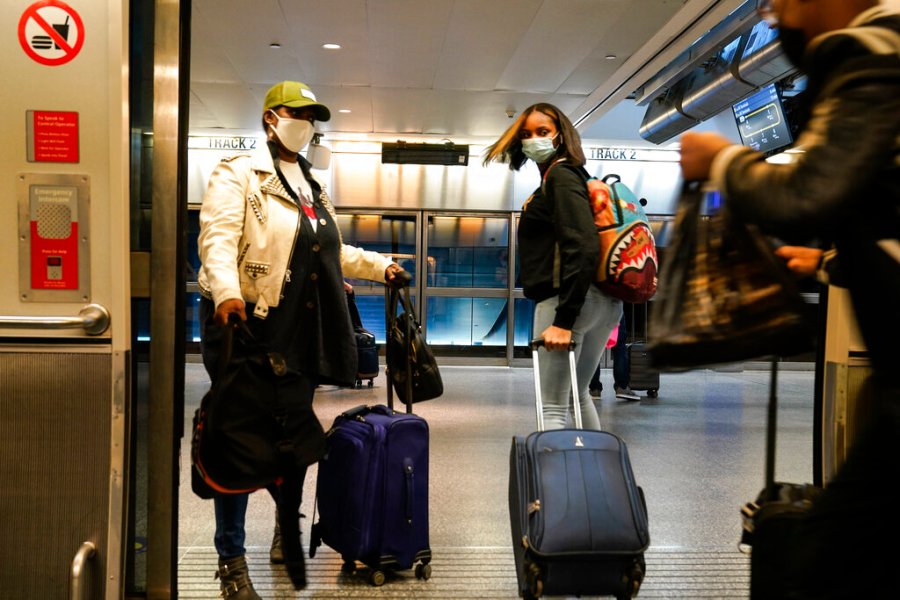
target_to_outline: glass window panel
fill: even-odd
[[[357,307],[360,313],[360,317],[363,327],[375,335],[377,344],[384,344],[386,340],[385,307],[385,299],[384,295],[362,295],[356,294],[356,301]],[[415,294],[411,294],[411,298],[414,305],[416,304],[416,298]],[[398,306],[398,313],[401,311]]]
[[[439,287],[474,287],[507,288],[508,266],[509,220],[501,217],[475,217],[431,216],[429,220],[428,245],[429,260],[434,260],[433,278],[430,270],[429,285]]]
[[[362,326],[374,335],[377,343],[381,344],[385,343],[386,338],[385,333],[385,299],[383,295],[360,295],[356,294],[356,302],[360,315]]]
[[[514,317],[515,321],[514,340],[514,346],[518,346],[527,347],[534,335],[533,328],[534,302],[528,299],[523,298],[515,299],[514,306]]]
[[[432,297],[428,299],[427,338],[430,345],[460,346],[506,346],[507,310],[507,300],[503,298],[462,298]]]
[[[416,245],[416,216],[408,215],[344,214],[338,214],[338,222],[344,243],[391,256],[396,262],[413,276],[412,285],[415,285],[416,261],[415,251]],[[376,288],[381,286],[369,280],[347,279],[355,287]]]
[[[150,304],[149,299],[140,298],[132,300],[132,334],[134,337],[134,343],[139,344],[149,342],[150,338]]]
[[[188,210],[186,228],[187,226],[186,239],[186,260],[189,266],[186,278],[186,282],[196,282],[198,272],[201,266],[198,249],[199,223],[199,210]]]
[[[200,307],[201,295],[198,293],[187,292],[185,302],[185,318],[186,342],[200,342],[200,315],[199,311]]]

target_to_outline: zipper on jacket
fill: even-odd
[[[244,246],[238,257],[237,264],[238,268],[242,264],[245,257],[249,249],[251,244],[249,242],[245,242]]]
[[[292,263],[292,258],[296,245],[297,238],[300,233],[302,225],[301,219],[306,217],[305,216],[298,206],[298,212],[297,227],[295,231],[295,236],[292,241],[291,249],[288,258],[288,265],[285,272],[285,276],[283,280],[279,295],[279,299],[284,299],[284,290],[286,283],[290,282],[290,266]]]

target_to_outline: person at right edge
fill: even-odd
[[[540,103],[527,108],[497,141],[485,151],[484,163],[507,162],[511,170],[519,170],[529,158],[537,165],[543,182],[524,204],[517,237],[524,295],[535,302],[533,326],[544,342],[540,363],[540,373],[545,429],[566,427],[571,392],[567,351],[572,341],[576,341],[578,403],[584,428],[600,429],[599,418],[588,387],[605,345],[623,313],[622,302],[605,294],[593,283],[599,258],[599,244],[586,185],[588,177],[580,137],[567,117],[553,105]]]
[[[846,461],[811,508],[796,539],[796,577],[794,597],[809,599],[895,598],[898,586],[894,569],[900,562],[900,522],[898,518],[900,469],[900,386],[896,370],[900,364],[900,143],[900,14],[873,0],[776,0],[761,2],[760,13],[777,29],[785,55],[808,75],[807,97],[808,117],[796,144],[804,151],[790,164],[770,164],[758,153],[708,133],[686,134],[681,139],[681,163],[685,180],[709,180],[718,186],[732,215],[790,243],[804,244],[814,238],[834,245],[859,327],[868,351],[872,372],[861,393],[874,403],[875,414],[848,453]],[[791,247],[780,252],[784,258],[793,259]]]

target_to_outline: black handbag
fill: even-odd
[[[701,213],[703,198],[699,183],[686,184],[677,211],[672,242],[665,252],[658,293],[652,305],[652,333],[649,348],[654,367],[667,370],[680,370],[752,359],[766,355],[789,356],[812,348],[812,329],[806,317],[806,309],[792,276],[774,254],[768,240],[753,226],[737,222],[729,214],[726,206],[706,219]]]
[[[387,376],[399,399],[407,405],[439,397],[443,392],[442,378],[434,356],[426,342],[415,314],[408,286],[398,289],[391,289],[389,300],[386,306],[388,327],[386,352]],[[392,400],[390,386],[388,390],[390,404]],[[403,310],[398,316],[398,307]]]
[[[213,383],[194,415],[191,449],[192,463],[192,491],[201,498],[210,498],[219,493],[246,493],[276,483],[293,472],[296,465],[308,465],[318,460],[324,452],[324,433],[310,402],[279,391],[279,381],[286,373],[284,357],[277,353],[267,353],[256,341],[245,322],[237,320],[222,329],[222,346]]]

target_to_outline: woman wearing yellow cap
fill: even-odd
[[[265,96],[262,119],[268,142],[262,150],[222,160],[211,176],[201,210],[198,244],[202,266],[197,279],[204,297],[201,301],[201,348],[206,369],[214,378],[223,333],[232,314],[246,322],[255,339],[269,351],[285,357],[287,373],[277,379],[278,398],[296,421],[287,425],[304,431],[302,446],[294,449],[296,471],[270,490],[277,503],[285,562],[296,589],[306,585],[299,525],[299,510],[306,467],[318,460],[324,446],[324,434],[311,406],[315,388],[320,383],[353,384],[356,376],[356,350],[343,283],[344,276],[390,282],[401,268],[382,255],[343,244],[332,203],[310,172],[310,164],[300,153],[313,138],[315,121],[329,121],[330,112],[304,83],[287,81],[274,85]],[[248,494],[219,494],[214,498],[216,518],[215,546],[219,555],[219,576],[223,597],[242,600],[259,599],[251,584],[244,555],[244,523]]]

